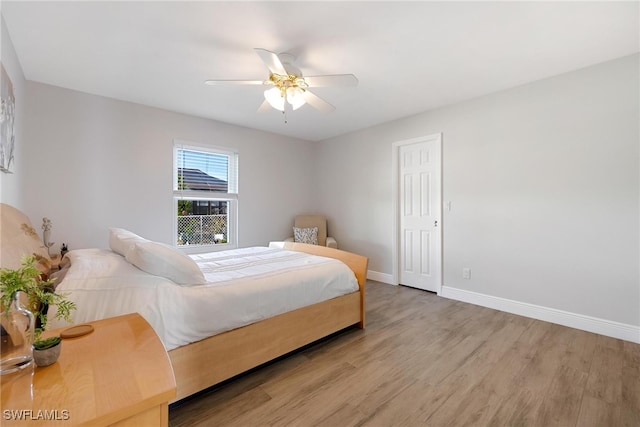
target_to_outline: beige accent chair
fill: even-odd
[[[336,240],[332,237],[327,237],[327,224],[326,217],[322,215],[299,215],[295,217],[294,223],[294,227],[301,228],[309,228],[318,227],[318,245],[337,249],[338,246]],[[291,237],[284,241],[293,242],[295,238]]]

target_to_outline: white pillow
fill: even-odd
[[[141,242],[147,242],[150,241],[137,235],[125,229],[119,228],[109,228],[109,245],[111,250],[123,256],[126,256],[128,252],[136,243]]]
[[[126,256],[126,260],[135,266],[144,271],[153,275],[164,277],[180,285],[197,285],[206,283],[203,273],[193,259],[174,248],[168,245],[156,242],[147,241],[135,243],[133,247],[129,250]]]

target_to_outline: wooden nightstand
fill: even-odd
[[[131,314],[89,323],[95,328],[92,333],[77,338],[63,339],[61,355],[57,362],[44,368],[29,368],[24,372],[2,376],[0,417],[2,426],[108,426],[168,426],[168,402],[175,397],[176,385],[170,361],[162,343],[149,324],[139,314]],[[58,335],[60,330],[49,331],[44,335]]]

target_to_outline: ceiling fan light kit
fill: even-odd
[[[284,103],[285,99],[281,90],[276,87],[272,87],[274,88],[269,89],[264,92],[264,96],[268,103],[275,109],[282,111],[284,111]]]
[[[265,63],[270,71],[269,78],[261,82],[254,80],[207,80],[204,84],[213,85],[253,85],[260,84],[274,86],[264,91],[265,103],[277,110],[284,112],[287,103],[295,111],[307,103],[313,107],[323,112],[335,111],[335,107],[308,90],[309,87],[354,86],[358,84],[357,78],[352,74],[330,75],[316,76],[305,78],[300,70],[291,64],[294,59],[292,55],[284,53],[278,55],[265,49],[255,48],[256,52]],[[262,106],[258,111],[265,111]]]
[[[264,93],[265,98],[274,109],[284,111],[284,102],[285,100],[292,106],[293,110],[296,110],[306,103],[304,96],[304,92],[308,86],[302,77],[290,74],[286,76],[271,74],[269,80],[264,84],[272,84],[276,87],[266,90]]]
[[[304,90],[299,87],[291,87],[286,90],[287,101],[292,105],[294,111],[296,110],[306,103],[304,96]]]

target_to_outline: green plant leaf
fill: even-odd
[[[61,342],[61,338],[58,336],[53,336],[55,337],[50,337],[48,338],[35,341],[33,345],[34,349],[39,350],[44,350],[53,347],[57,345]]]
[[[0,303],[4,311],[10,306],[12,297],[18,291],[24,292],[28,296],[29,305],[28,309],[41,321],[41,328],[36,329],[34,335],[36,341],[39,339],[40,335],[47,325],[47,315],[41,311],[42,305],[57,306],[56,319],[63,319],[67,322],[72,323],[71,312],[76,309],[75,303],[66,299],[67,294],[57,294],[53,285],[54,280],[42,280],[40,271],[35,266],[35,256],[31,255],[25,255],[22,260],[22,267],[16,270],[6,269],[0,269]]]

